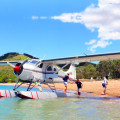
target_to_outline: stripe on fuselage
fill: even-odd
[[[45,74],[55,74],[53,73],[58,74],[58,73],[59,72],[55,73],[57,71],[53,72],[45,72],[37,70],[29,69],[24,68],[24,70],[29,70],[30,71],[37,72]]]

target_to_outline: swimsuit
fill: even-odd
[[[69,78],[66,74],[64,78],[63,77],[64,83],[64,85],[67,86],[67,82]]]

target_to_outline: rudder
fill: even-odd
[[[76,77],[76,69],[74,64],[71,64],[70,67],[66,73],[66,74],[69,73],[70,74],[70,78],[74,79],[75,81]]]

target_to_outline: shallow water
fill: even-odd
[[[44,120],[120,120],[120,99],[114,98],[101,98],[93,96],[92,97],[88,96],[87,97],[83,97],[79,98],[78,97],[66,98],[62,98],[46,99],[32,100],[28,99],[24,100],[16,97],[12,98],[1,98],[0,101],[0,120]],[[0,88],[12,89],[11,88],[13,87],[5,86],[0,86]]]

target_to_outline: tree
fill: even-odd
[[[115,78],[120,78],[120,60],[115,60],[114,59],[112,68],[113,72],[112,70],[112,76]]]
[[[103,77],[107,75],[112,72],[112,61],[100,61],[99,64],[98,64],[96,69],[97,69],[99,76],[99,77]]]
[[[92,65],[87,65],[89,66],[85,66],[82,71],[83,77],[88,79],[92,78],[90,77],[96,78],[96,67],[95,67]]]
[[[76,78],[78,79],[82,79],[83,77],[82,72],[83,66],[79,66],[81,67],[76,67]]]
[[[120,78],[120,60],[111,60],[109,61],[100,61],[98,65],[97,64],[98,77],[103,77],[109,74],[110,73],[111,78]]]

